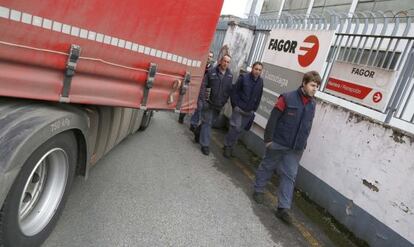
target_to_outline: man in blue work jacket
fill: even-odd
[[[233,108],[232,114],[230,120],[230,127],[228,132],[225,137],[223,155],[227,158],[231,158],[233,147],[236,143],[243,129],[248,130],[248,125],[252,123],[255,111],[258,109],[263,91],[263,80],[261,77],[263,66],[261,62],[255,62],[252,66],[252,71],[239,76],[238,81],[234,84],[231,97],[231,101]]]
[[[282,94],[277,101],[266,126],[264,136],[264,141],[266,149],[264,157],[256,172],[256,178],[254,184],[254,191],[253,198],[258,204],[263,203],[265,186],[276,170],[279,175],[278,200],[278,207],[274,214],[280,219],[289,224],[291,223],[291,217],[288,212],[291,207],[295,181],[300,159],[306,146],[308,137],[310,133],[315,112],[315,103],[314,96],[321,82],[320,75],[315,71],[307,72],[303,77],[302,84],[300,88],[296,90]]]
[[[200,93],[197,102],[197,107],[191,117],[190,124],[190,130],[194,132],[197,128],[199,126],[200,114],[200,113],[202,106],[201,107]],[[213,59],[214,53],[211,51],[209,51],[209,53],[205,69],[205,73],[203,74],[206,74],[211,67],[212,67],[214,62]],[[184,122],[185,113],[180,113],[178,122],[181,124],[185,123]]]
[[[229,98],[231,93],[233,76],[229,68],[228,69],[231,59],[230,55],[223,55],[223,57],[219,60],[219,64],[211,69],[205,74],[204,79],[200,93],[207,94],[201,97],[205,100],[203,104],[202,115],[202,122],[201,127],[200,138],[201,152],[205,155],[209,155],[209,150],[211,131],[211,127],[212,123],[216,120],[219,115],[221,110]]]

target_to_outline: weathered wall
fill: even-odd
[[[317,106],[317,110],[307,148],[301,161],[301,166],[297,180],[297,186],[307,193],[311,199],[326,209],[339,221],[346,226],[359,237],[365,240],[372,246],[412,246],[414,242],[414,144],[412,139],[392,129],[383,126],[332,104],[320,101]],[[252,150],[261,155],[263,151],[263,145],[262,141],[263,129],[256,124],[250,133],[244,136],[243,140]]]
[[[312,132],[308,142],[308,147],[302,159],[302,166],[323,181],[350,200],[350,205],[345,213],[352,217],[352,204],[357,205],[414,244],[414,146],[411,139],[393,130],[369,121],[359,116],[327,103],[320,103],[318,107],[313,126]]]
[[[230,54],[232,56],[232,60],[230,66],[230,68],[235,76],[234,78],[236,79],[239,73],[239,70],[243,67],[247,67],[244,64],[249,54],[253,41],[254,37],[252,28],[248,26],[243,24],[239,24],[233,21],[228,23],[229,25],[222,45],[228,45]]]

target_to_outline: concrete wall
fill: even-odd
[[[365,240],[372,246],[414,246],[414,139],[392,129],[381,125],[335,105],[320,101],[318,105],[312,131],[308,141],[308,146],[303,156],[297,180],[297,186],[307,193],[311,199],[326,209],[338,220],[347,227],[359,237]],[[261,140],[263,131],[259,126],[255,125],[253,131],[244,136],[244,142],[256,152],[260,154],[263,152]]]
[[[413,140],[392,129],[370,121],[359,116],[327,103],[318,104],[318,111],[314,121],[313,129],[308,144],[308,148],[302,159],[302,166],[348,199],[350,205],[344,213],[353,218],[352,205],[357,205],[383,223],[414,244],[414,151]]]

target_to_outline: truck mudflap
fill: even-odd
[[[90,124],[88,114],[80,109],[69,105],[49,104],[40,102],[9,99],[1,99],[0,102],[0,196],[0,205],[2,205],[9,190],[24,163],[33,152],[42,144],[52,137],[62,132],[69,130],[73,130],[78,133],[85,154],[81,155],[83,161],[78,160],[78,162],[86,162],[89,158],[91,154],[88,150],[85,137],[90,135],[89,130]]]

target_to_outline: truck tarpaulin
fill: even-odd
[[[143,0],[107,1],[90,0],[86,1],[73,0],[43,1],[0,0],[0,96],[69,102],[73,103],[103,105],[155,109],[176,109],[182,92],[183,96],[181,110],[185,112],[192,111],[196,106],[196,102],[210,45],[223,1],[181,0],[183,1]],[[185,86],[185,76],[187,72],[191,79],[187,90],[183,90]],[[151,71],[156,72],[151,79]]]

